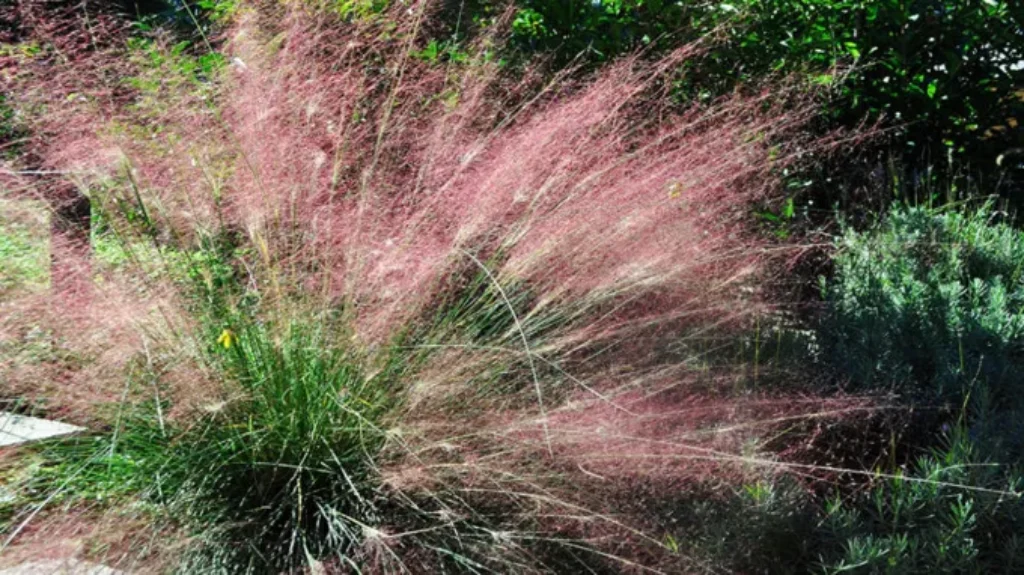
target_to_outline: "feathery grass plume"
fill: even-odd
[[[6,4],[0,8],[0,26],[4,31],[0,70],[8,107],[17,112],[11,115],[22,125],[7,142],[0,142],[5,148],[18,151],[0,159],[4,196],[44,200],[51,217],[51,286],[57,294],[55,303],[68,309],[74,308],[76,300],[89,295],[89,199],[84,187],[94,171],[110,162],[111,150],[105,149],[95,130],[113,110],[123,103],[120,78],[126,70],[116,57],[128,23],[107,3],[97,4],[34,0]]]
[[[118,58],[129,24],[108,4],[32,0],[5,4],[0,9],[0,77],[9,125],[0,131],[0,195],[5,213],[35,220],[30,237],[18,246],[18,258],[33,262],[31,289],[3,293],[0,316],[0,376],[3,398],[20,409],[45,409],[48,414],[83,423],[98,421],[95,404],[116,402],[122,395],[124,362],[139,350],[136,327],[153,309],[117,282],[96,283],[97,277],[106,274],[102,266],[95,266],[90,238],[93,233],[88,189],[104,178],[116,151],[102,141],[101,129],[128,96],[121,83],[128,69]],[[0,242],[11,241],[18,221],[4,219]]]
[[[3,514],[10,544],[61,505],[70,509],[130,502],[186,538],[177,554],[187,571],[282,572],[321,563],[333,569],[377,572],[698,570],[705,566],[663,541],[668,525],[650,521],[632,505],[637,481],[671,490],[714,476],[726,482],[781,468],[759,452],[763,432],[797,418],[836,417],[872,406],[832,401],[733,396],[732,338],[766,307],[756,286],[767,281],[773,250],[747,229],[751,207],[775,199],[778,171],[801,155],[795,132],[813,113],[798,94],[767,90],[681,110],[665,97],[674,67],[698,48],[686,47],[655,61],[627,57],[592,78],[510,81],[482,38],[469,62],[438,65],[417,57],[434,3],[395,4],[384,18],[336,17],[300,3],[241,3],[223,39],[225,57],[211,59],[201,44],[183,47],[157,35],[127,43],[130,71],[97,69],[130,77],[130,98],[108,115],[79,110],[105,154],[85,155],[102,168],[87,183],[105,234],[119,245],[118,287],[162,296],[159,316],[139,327],[134,357],[113,362],[131,372],[105,432],[33,451],[38,472],[16,483],[16,502]],[[126,550],[104,557],[115,564],[140,559]]]

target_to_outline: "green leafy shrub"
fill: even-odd
[[[824,330],[833,361],[856,387],[895,386],[908,390],[921,390],[945,395],[963,393],[974,381],[989,385],[996,401],[1011,397],[1021,365],[1024,340],[1024,270],[1020,258],[1024,251],[1024,234],[999,221],[989,208],[964,214],[896,206],[880,224],[863,233],[847,228],[837,243],[834,278],[822,286],[830,309]]]
[[[759,573],[1017,573],[1024,567],[1024,550],[1018,535],[1024,524],[1024,502],[1020,499],[1021,479],[1015,468],[998,464],[992,459],[988,445],[976,443],[969,430],[957,425],[949,430],[944,444],[891,473],[876,472],[853,488],[836,488],[833,495],[820,498],[790,475],[776,475],[748,485],[730,496],[691,493],[681,501],[663,503],[658,508],[682,519],[679,530],[666,536],[666,540],[688,555],[728,572]]]
[[[677,31],[689,9],[681,3],[637,0],[597,0],[590,2],[553,2],[549,0],[521,0],[513,24],[514,36],[523,47],[554,52],[562,58],[571,58],[582,51],[592,58],[602,60],[646,44],[665,34]]]
[[[239,8],[239,4],[237,0],[198,0],[195,5],[199,9],[199,13],[214,22],[222,22],[230,18]]]
[[[871,489],[828,505],[821,535],[823,567],[829,573],[1016,572],[1022,564],[1018,534],[1023,516],[1019,497],[1020,481],[1013,467],[1022,452],[1018,382],[1024,339],[1024,286],[1020,256],[1024,251],[1024,235],[1000,218],[990,207],[964,212],[895,206],[873,228],[858,232],[847,225],[838,241],[833,279],[822,282],[828,309],[822,332],[827,358],[856,389],[895,388],[913,400],[949,402],[963,407],[959,421],[943,433],[948,441],[910,466],[873,479]],[[935,438],[928,435],[911,438],[914,443],[934,446]]]
[[[1005,169],[1015,157],[997,166],[992,159],[1012,148],[1024,146],[1024,130],[1019,129],[1024,105],[1020,90],[1024,80],[1024,5],[1006,0],[810,0],[740,0],[702,3],[649,0],[592,0],[577,2],[542,0],[513,0],[510,49],[519,53],[543,55],[558,66],[580,59],[596,64],[639,49],[656,51],[714,37],[714,46],[706,55],[683,62],[684,73],[675,88],[685,100],[706,100],[732,91],[738,84],[752,84],[777,74],[793,74],[831,89],[832,98],[823,111],[829,126],[857,127],[864,119],[888,121],[895,143],[895,156],[909,164],[908,174],[900,174],[901,185],[917,186],[950,166],[950,157],[986,174]],[[459,55],[456,44],[490,23],[506,4],[492,0],[472,0],[445,14],[456,26],[439,28],[433,49],[428,44],[425,57],[445,47]],[[366,17],[382,13],[392,3],[385,0],[337,0],[320,5],[347,16]]]
[[[1024,4],[1002,0],[736,0],[728,2],[686,3],[634,0],[598,0],[583,2],[517,0],[519,10],[513,24],[513,37],[520,50],[550,54],[562,64],[580,56],[597,62],[650,45],[663,49],[714,36],[716,42],[706,55],[688,60],[676,92],[687,99],[705,100],[776,74],[793,74],[830,89],[831,97],[823,110],[824,127],[857,127],[865,120],[882,120],[891,127],[888,139],[896,145],[886,151],[903,171],[892,176],[907,192],[955,178],[966,163],[974,175],[1000,174],[1017,161],[1019,151],[1012,152],[997,165],[994,158],[1024,145],[1024,131],[1020,127],[1024,106],[1021,90],[1024,79]],[[997,180],[1006,187],[1014,180],[1004,177]],[[837,194],[824,192],[832,202]]]
[[[988,128],[1001,123],[1021,110],[1021,102],[1013,92],[1020,87],[1021,73],[1013,64],[1024,58],[1024,13],[1015,2],[987,0],[953,1],[946,0],[884,1],[855,0],[796,2],[790,0],[770,0],[766,2],[738,1],[735,17],[720,9],[707,12],[709,21],[725,27],[729,37],[725,54],[712,56],[726,65],[735,65],[741,77],[755,77],[767,70],[805,71],[817,75],[839,62],[858,64],[840,84],[833,112],[855,121],[866,115],[884,115],[902,125],[919,147],[929,138],[961,151]]]
[[[958,429],[952,433],[948,446],[918,459],[910,473],[897,472],[894,476],[876,479],[873,487],[846,500],[835,498],[828,504],[822,526],[820,555],[825,573],[1014,573],[1024,567],[1024,555],[1018,536],[1024,520],[1024,507],[1018,493],[1021,486],[1020,477],[982,458],[965,431]]]
[[[196,50],[190,41],[180,41],[167,49],[151,39],[137,37],[127,39],[132,60],[137,64],[141,74],[126,78],[125,82],[143,96],[137,104],[140,109],[155,105],[154,101],[162,94],[175,93],[205,96],[213,89],[210,81],[225,67],[225,59],[220,53],[203,51],[196,55],[189,53]]]

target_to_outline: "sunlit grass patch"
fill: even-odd
[[[49,215],[42,203],[37,201],[0,199],[0,259],[3,263],[0,267],[0,298],[9,298],[21,293],[33,293],[47,288],[49,281],[49,251],[48,246],[50,230]]]

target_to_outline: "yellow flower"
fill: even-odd
[[[217,340],[217,343],[221,345],[226,349],[228,349],[237,342],[237,337],[234,332],[229,329],[224,329],[223,331]]]
[[[673,181],[668,188],[668,198],[673,199],[678,198],[684,190],[684,186],[681,182]]]

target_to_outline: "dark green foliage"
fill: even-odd
[[[130,17],[134,17],[134,24],[138,30],[145,32],[155,29],[172,30],[179,35],[195,37],[197,40],[206,38],[238,10],[239,0],[122,0],[122,11]]]
[[[611,0],[583,1],[520,0],[517,4],[519,8],[513,23],[515,38],[527,49],[554,52],[562,58],[568,59],[582,52],[595,59],[602,60],[650,43],[664,35],[678,32],[691,10],[684,3],[640,0]]]
[[[896,388],[906,397],[933,405],[937,399],[962,407],[958,421],[945,427],[945,445],[917,461],[909,470],[895,469],[895,477],[878,478],[870,490],[829,504],[822,532],[826,542],[822,556],[827,572],[910,573],[1016,572],[1023,562],[1018,537],[1024,512],[1018,493],[1022,484],[1013,468],[1022,455],[1019,379],[1024,339],[1024,286],[1020,254],[1024,253],[1024,236],[987,207],[965,213],[895,206],[874,228],[861,233],[847,227],[837,245],[834,277],[823,285],[829,308],[822,334],[828,358],[851,384],[860,388]],[[924,437],[914,440],[927,445],[935,439]]]
[[[716,38],[707,54],[684,64],[685,74],[676,89],[686,100],[705,100],[732,90],[739,84],[756,85],[769,76],[795,74],[827,88],[832,96],[823,111],[824,127],[855,127],[863,121],[883,120],[888,126],[889,153],[902,170],[891,176],[908,196],[937,180],[950,181],[966,171],[976,178],[988,176],[1012,190],[1022,153],[1011,151],[1024,146],[1024,4],[1002,0],[741,0],[709,3],[630,0],[602,0],[576,2],[522,0],[512,29],[519,48],[553,55],[557,62],[565,63],[581,54],[596,62],[649,45],[659,50],[712,35]],[[1010,151],[998,165],[995,158]]]
[[[987,384],[1000,401],[1016,396],[1024,337],[1024,271],[1020,256],[1024,251],[1024,235],[1007,224],[995,222],[996,215],[986,208],[967,214],[897,207],[877,227],[862,233],[848,228],[838,242],[834,278],[823,287],[830,309],[824,332],[832,360],[856,387],[892,386],[946,396],[963,394],[976,382]]]
[[[754,79],[768,70],[805,73],[821,82],[834,85],[833,96],[825,111],[826,118],[841,126],[855,126],[862,120],[881,119],[896,130],[889,135],[894,157],[906,166],[898,184],[905,192],[922,188],[938,175],[951,179],[954,169],[970,171],[975,175],[1005,174],[1010,162],[998,167],[994,160],[999,154],[1024,143],[1024,131],[1017,128],[1017,119],[1024,110],[1024,102],[1019,91],[1024,84],[1024,5],[1015,2],[979,0],[961,1],[939,0],[896,1],[856,0],[802,2],[772,0],[749,3],[742,16],[726,23],[731,39],[723,51],[715,50],[710,59],[733,63],[733,68],[743,77]],[[854,66],[841,79],[833,78],[828,68],[837,63]]]
[[[1024,12],[1015,2],[980,0],[958,1],[937,0],[891,1],[840,0],[798,2],[787,0],[738,3],[735,18],[722,10],[708,12],[716,24],[724,25],[732,38],[726,48],[735,55],[740,76],[753,77],[767,69],[823,72],[838,61],[859,64],[840,86],[843,106],[835,109],[858,117],[865,113],[889,115],[893,119],[909,123],[914,130],[939,128],[935,137],[966,137],[966,133],[1003,123],[1014,104],[1021,104],[1012,92],[1020,87],[1023,71],[1013,70],[1024,57]],[[831,78],[822,77],[821,82],[833,82]],[[965,143],[954,138],[957,147]]]
[[[945,445],[917,459],[908,469],[876,474],[853,488],[834,489],[835,494],[820,500],[811,489],[787,475],[768,476],[724,497],[715,487],[706,492],[696,491],[675,502],[665,501],[655,508],[678,528],[666,535],[666,543],[702,565],[711,565],[726,572],[759,573],[880,573],[903,574],[957,573],[1017,573],[1024,567],[1024,551],[1018,534],[1024,526],[1024,502],[1020,498],[1021,480],[1017,472],[990,459],[962,427],[953,427]]]
[[[737,573],[804,573],[811,568],[816,560],[813,534],[818,519],[812,498],[799,484],[786,477],[767,477],[763,480],[751,483],[732,493],[722,494],[720,486],[707,486],[707,490],[698,488],[676,502],[666,502],[658,507],[671,523],[679,524],[679,528],[666,536],[667,544],[687,556],[693,557],[698,564],[713,565],[724,572]]]
[[[987,188],[1012,198],[1024,174],[1024,4],[1003,0],[739,0],[728,2],[665,2],[657,0],[513,0],[512,40],[502,51],[507,55],[540,56],[555,68],[581,62],[596,65],[638,50],[655,55],[690,42],[703,41],[709,50],[684,62],[674,81],[674,96],[682,102],[705,102],[744,86],[754,86],[786,76],[800,78],[828,94],[817,129],[854,128],[879,120],[888,131],[869,148],[858,149],[866,165],[859,166],[846,154],[824,174],[808,175],[819,202],[850,201],[845,196],[860,187],[893,188],[908,199],[935,193],[934,187],[953,197],[973,194],[980,179]],[[439,3],[436,21],[425,30],[429,39],[416,54],[427,61],[465,61],[464,43],[491,25],[506,3],[489,0]],[[387,0],[339,0],[322,5],[347,17],[379,17],[391,3]],[[870,176],[887,166],[889,172],[882,183]]]
[[[27,136],[25,129],[22,125],[17,112],[8,101],[8,97],[4,93],[0,92],[0,159],[16,157],[21,145],[23,139]],[[2,57],[2,52],[0,52],[0,57]]]
[[[947,447],[919,459],[910,473],[898,472],[895,477],[877,480],[871,489],[846,499],[836,498],[829,503],[822,526],[823,546],[821,556],[825,573],[1015,573],[1024,567],[1024,553],[1018,535],[1024,524],[1024,504],[1019,495],[1021,484],[1019,477],[996,464],[983,459],[969,437],[961,430],[955,430]]]

